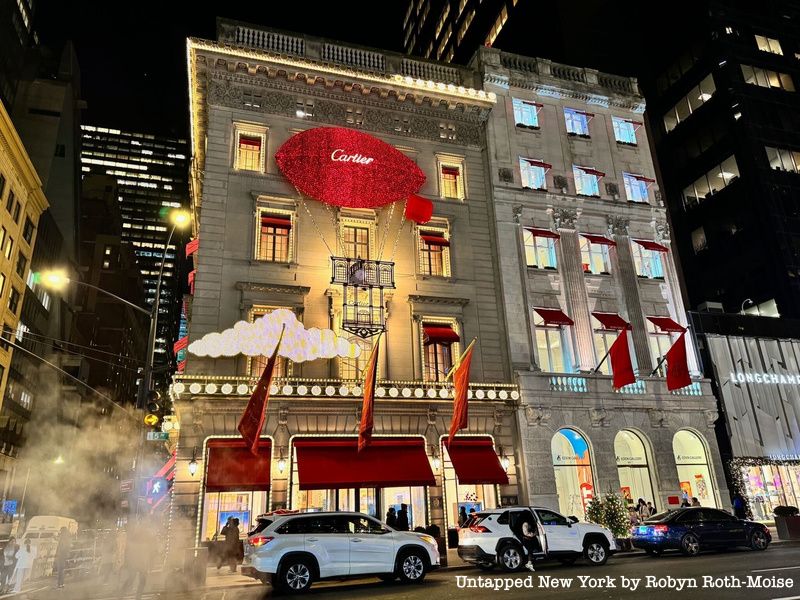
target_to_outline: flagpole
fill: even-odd
[[[445,377],[444,382],[447,382],[452,376],[455,371],[462,361],[467,352],[473,347],[477,340],[477,337],[474,337],[470,343],[461,355],[460,354],[459,361],[453,366],[452,366],[450,370]]]
[[[657,373],[662,364],[666,361],[666,356],[661,356],[663,357],[660,357],[658,362],[656,366],[650,374],[651,377],[655,376]]]
[[[608,357],[610,353],[611,348],[609,346],[609,348],[606,352],[601,360],[592,372],[597,373],[602,365]]]

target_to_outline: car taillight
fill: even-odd
[[[659,525],[655,525],[653,528],[654,533],[658,534],[662,534],[666,533],[670,530],[669,529],[668,525],[660,524]]]
[[[273,537],[259,536],[255,536],[249,539],[250,545],[258,547],[264,545],[268,543],[274,539]]]
[[[480,525],[474,525],[468,528],[473,532],[478,533],[490,533],[490,531],[487,527]]]

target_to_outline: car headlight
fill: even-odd
[[[420,535],[419,537],[424,541],[434,546],[438,546],[437,542],[435,538],[429,535]]]

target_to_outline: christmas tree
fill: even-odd
[[[600,497],[593,497],[587,505],[586,508],[586,520],[589,522],[595,523],[599,525],[604,525],[604,517],[605,519],[603,503]]]
[[[602,524],[612,532],[616,538],[620,538],[629,536],[630,522],[627,508],[624,500],[617,493],[609,493],[605,495],[602,506],[603,520]]]

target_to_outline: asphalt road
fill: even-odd
[[[383,583],[373,578],[342,582],[317,583],[305,597],[317,600],[341,600],[353,598],[419,600],[490,598],[506,599],[525,598],[568,600],[614,600],[619,599],[674,600],[678,596],[694,599],[800,600],[800,544],[782,544],[761,552],[742,550],[703,554],[694,558],[686,558],[678,554],[668,554],[655,558],[644,556],[611,558],[604,567],[590,567],[579,562],[569,568],[553,562],[540,564],[535,573],[525,572],[509,574],[468,569],[438,571],[429,575],[423,584],[410,586]],[[270,587],[256,584],[197,590],[191,593],[146,593],[143,600],[266,600],[277,596]],[[63,590],[48,589],[28,595],[33,600],[112,600],[116,597],[108,587],[68,586]]]

